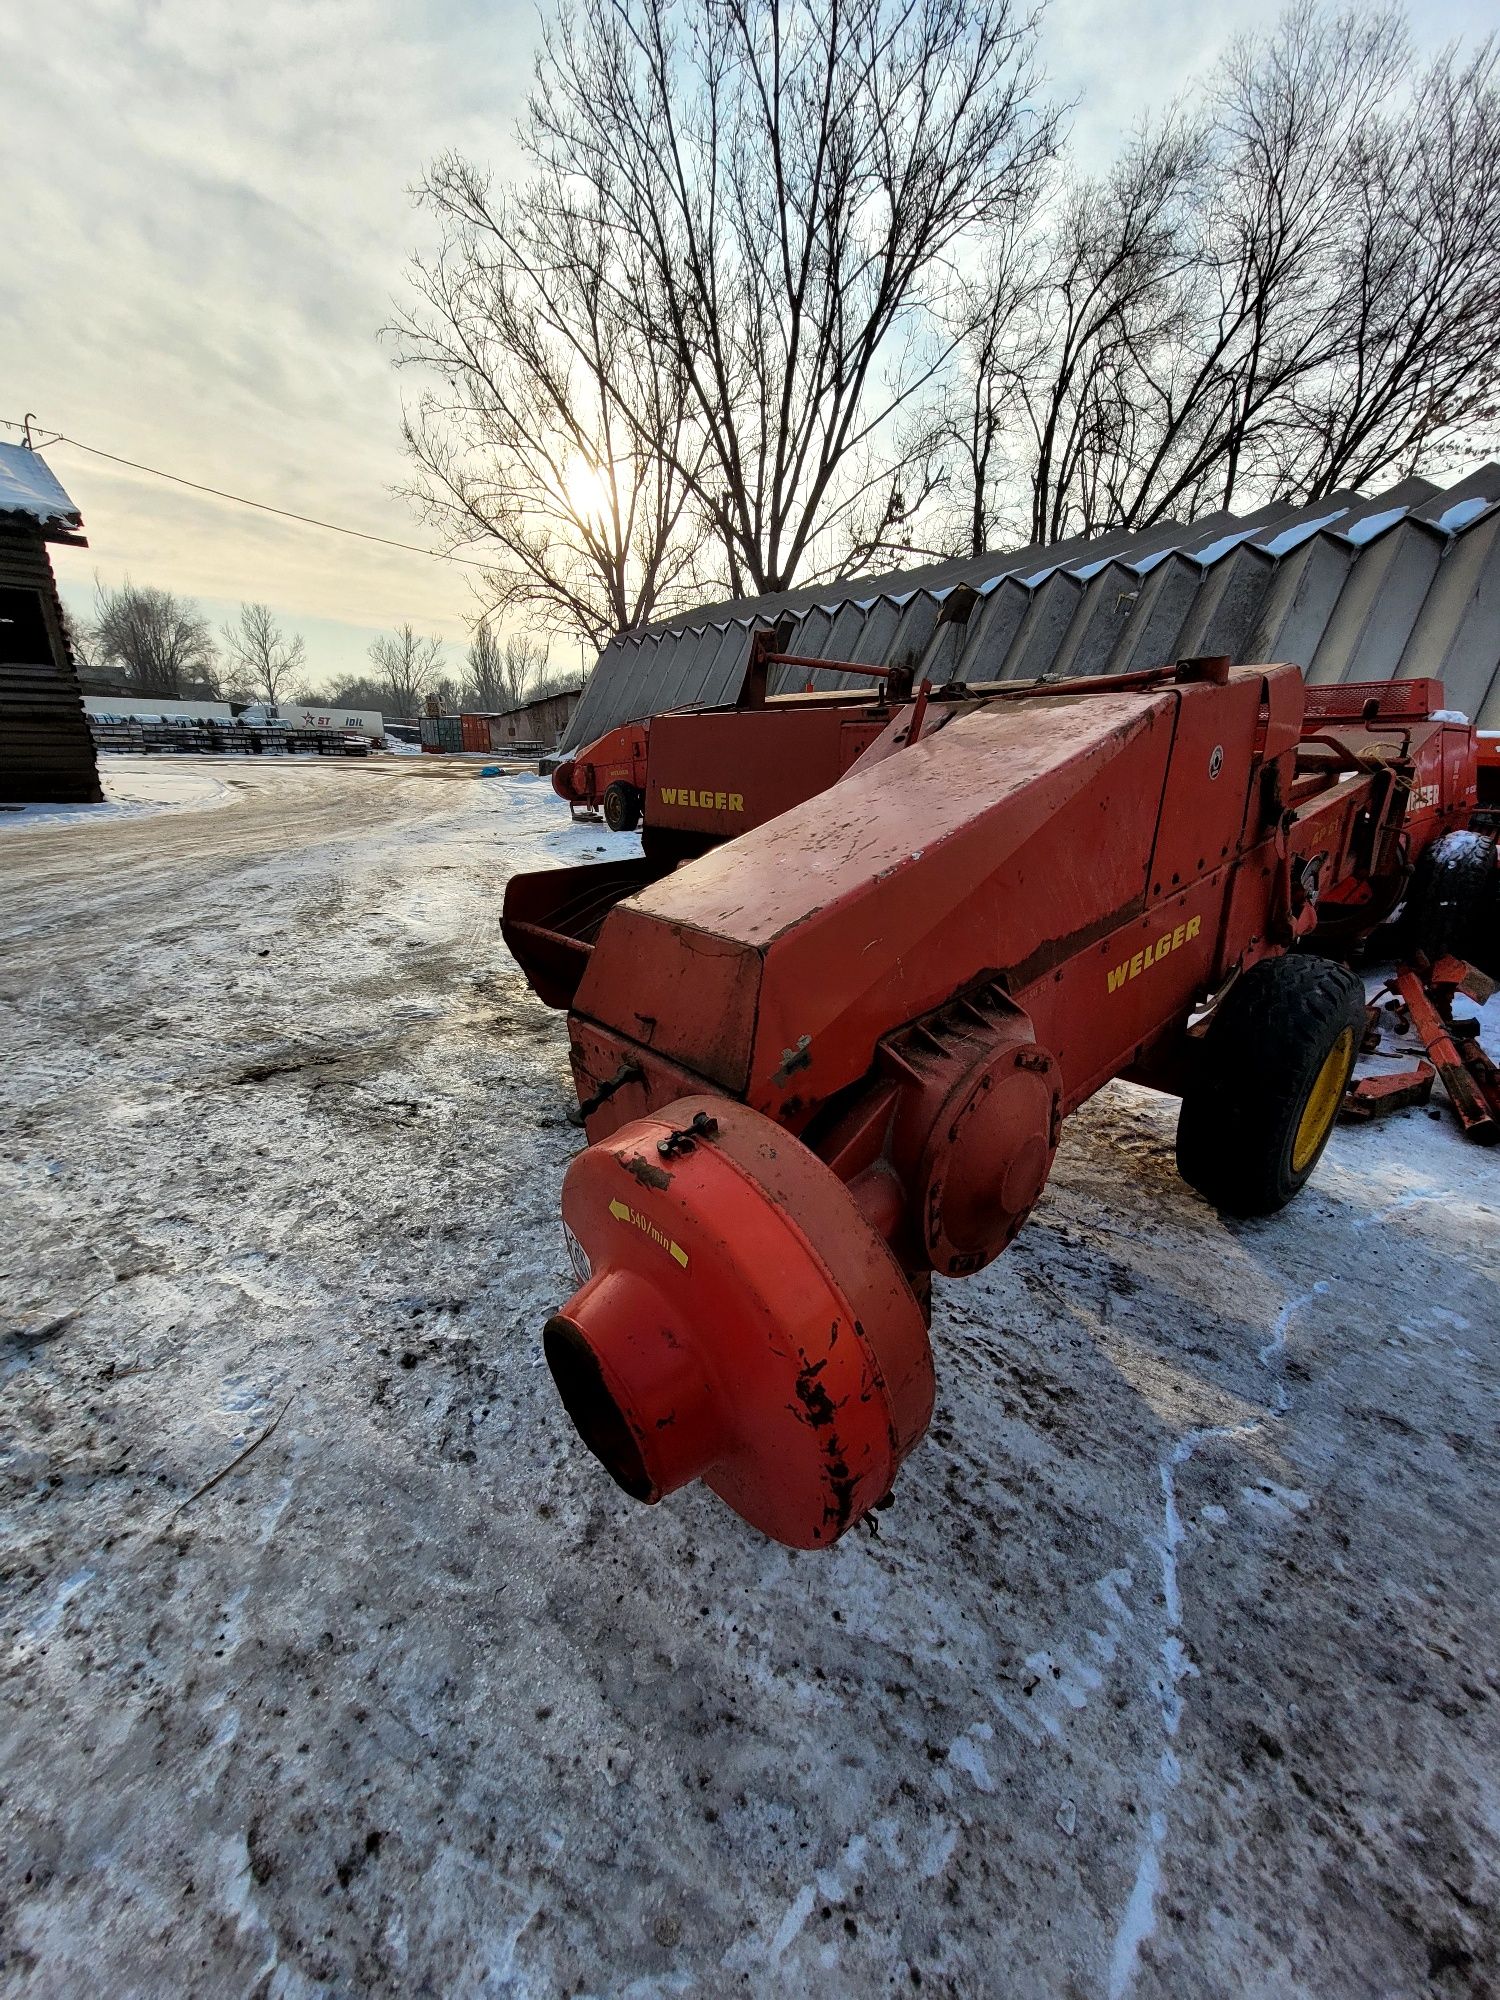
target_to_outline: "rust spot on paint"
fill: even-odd
[[[621,1155],[620,1164],[642,1186],[662,1190],[671,1186],[672,1176],[666,1169],[639,1155]]]
[[[825,1504],[824,1523],[831,1524],[836,1535],[847,1525],[852,1513],[857,1482],[847,1463],[834,1430],[837,1408],[827,1389],[818,1379],[827,1362],[804,1364],[796,1379],[795,1391],[806,1420],[820,1434],[830,1498]]]
[[[817,1379],[826,1364],[820,1361],[817,1365],[807,1364],[799,1371],[795,1384],[795,1393],[809,1423],[817,1430],[834,1424],[836,1408],[826,1388]]]
[[[830,1453],[827,1469],[832,1495],[831,1504],[825,1505],[825,1521],[833,1521],[840,1532],[847,1525],[853,1510],[856,1481],[843,1458]]]

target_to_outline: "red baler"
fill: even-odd
[[[646,784],[648,721],[633,721],[610,730],[558,764],[552,772],[552,789],[570,805],[570,816],[601,813],[613,831],[630,831],[640,825]]]
[[[1331,1133],[1365,1027],[1363,985],[1339,960],[1399,904],[1419,849],[1467,825],[1475,803],[1473,731],[1442,719],[1436,682],[1316,691],[1307,716],[1299,670],[1206,660],[1104,681],[941,689],[898,702],[848,773],[771,820],[673,870],[663,857],[515,877],[506,894],[504,935],[538,993],[568,1011],[572,1061],[589,1146],[567,1173],[562,1208],[581,1283],[543,1336],[557,1387],[582,1437],[626,1491],[650,1501],[698,1477],[762,1531],[795,1547],[827,1546],[884,1496],[931,1413],[930,1276],[975,1272],[1011,1241],[1045,1186],[1064,1118],[1111,1078],[1124,1075],[1182,1096],[1177,1157],[1186,1179],[1224,1209],[1265,1214],[1294,1196]]]
[[[666,863],[689,859],[749,830],[836,782],[881,734],[895,706],[909,698],[913,680],[910,668],[799,659],[776,650],[781,632],[767,625],[753,636],[743,683],[733,704],[665,711],[645,721],[630,722],[603,734],[556,768],[551,782],[572,813],[601,811],[612,831],[642,830],[643,852]],[[770,696],[767,683],[771,667],[805,673],[832,668],[875,684],[868,689]]]

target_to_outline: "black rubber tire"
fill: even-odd
[[[1289,1203],[1313,1172],[1330,1135],[1365,1031],[1366,1005],[1363,983],[1344,967],[1323,957],[1299,954],[1263,960],[1244,973],[1227,992],[1196,1050],[1179,1117],[1175,1155],[1183,1178],[1222,1212],[1240,1216],[1270,1215]],[[1293,1161],[1302,1118],[1317,1082],[1348,1032],[1347,1057],[1333,1110],[1309,1157]]]
[[[1497,854],[1495,838],[1471,830],[1447,833],[1423,852],[1416,866],[1405,912],[1404,941],[1406,951],[1423,953],[1431,962],[1449,952],[1492,973],[1500,951],[1497,929]]]
[[[612,832],[632,832],[640,825],[642,813],[642,795],[634,786],[618,781],[607,786],[603,800],[603,812],[606,824]]]

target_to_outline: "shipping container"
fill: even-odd
[[[464,748],[461,717],[455,716],[425,717],[420,718],[421,745],[424,752],[447,754],[459,754]]]

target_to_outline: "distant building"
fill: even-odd
[[[498,751],[516,745],[536,746],[544,750],[555,748],[562,738],[582,698],[580,687],[545,694],[518,707],[489,716],[490,749]]]
[[[1239,662],[1293,662],[1313,685],[1431,677],[1443,680],[1448,702],[1490,732],[1500,729],[1500,464],[1489,462],[1446,490],[1416,476],[1368,497],[1348,489],[1303,503],[1281,500],[1237,518],[1217,511],[1197,521],[1110,529],[1049,544],[964,556],[899,572],[855,575],[770,595],[711,604],[612,638],[598,659],[565,746],[571,751],[621,724],[680,707],[733,703],[741,690],[756,631],[779,631],[778,649],[798,662],[772,669],[771,695],[870,685],[845,667],[909,666],[916,680],[976,685],[1131,672],[1197,654],[1224,654]]]
[[[532,757],[556,748],[582,698],[582,686],[545,694],[514,708],[495,712],[467,711],[458,716],[428,714],[420,719],[420,738],[423,749],[435,753],[509,753]]]
[[[49,542],[86,548],[80,513],[38,453],[22,445],[0,444],[0,804],[91,803],[102,799],[94,748],[48,552]]]

